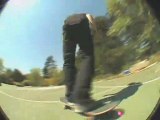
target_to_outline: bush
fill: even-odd
[[[64,77],[63,71],[59,70],[61,71],[57,70],[55,70],[52,76],[53,77],[47,78],[45,78],[43,82],[44,87],[45,86],[54,85],[60,85],[64,84],[64,83],[63,79]]]

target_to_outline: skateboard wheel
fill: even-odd
[[[64,109],[72,109],[68,106],[65,106]]]

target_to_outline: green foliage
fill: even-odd
[[[13,76],[13,71],[11,69],[7,68],[4,74],[5,76],[5,82],[3,83],[9,83],[7,84],[13,83],[14,79],[13,81],[12,74]]]
[[[113,49],[107,52],[106,53],[106,57],[105,55],[106,59],[105,68],[108,73],[113,73],[113,74],[117,73],[121,71],[122,67],[125,63],[125,54],[123,48],[119,47],[114,49]]]
[[[126,16],[122,17],[120,17],[116,19],[112,26],[111,28],[110,26],[110,29],[107,34],[110,36],[118,36],[122,34],[120,33],[126,32],[128,26],[131,24],[132,20],[130,17]]]
[[[149,8],[145,1],[141,0],[106,0],[107,2],[107,7],[109,12],[109,16],[101,16],[96,18],[96,22],[98,30],[98,31],[94,37],[95,51],[96,60],[95,66],[96,64],[96,72],[98,75],[101,74],[114,74],[119,72],[128,66],[132,64],[138,59],[142,59],[160,50],[160,36],[159,31],[160,33],[160,27],[157,21],[151,13]]]
[[[53,73],[55,74],[50,78],[45,78],[43,85],[45,86],[54,85],[59,85],[64,84],[64,80],[63,82],[64,76],[63,71],[59,70],[57,70]]]
[[[13,82],[14,82],[12,78],[7,76],[4,72],[3,74],[0,75],[0,83],[13,84]]]
[[[57,67],[54,60],[52,56],[49,56],[46,60],[44,68],[43,68],[41,72],[41,69],[37,68],[32,69],[30,73],[27,75],[26,76],[26,80],[22,82],[22,85],[27,86],[42,86],[57,85],[63,84],[63,78],[64,76],[62,71],[57,69]],[[42,71],[43,75],[41,73]]]
[[[124,45],[122,43],[118,37],[112,37],[107,35],[106,32],[112,24],[112,18],[104,17],[101,16],[96,18],[96,22],[98,30],[94,38],[95,52],[95,57],[96,61],[95,65],[96,69],[96,74],[103,74],[116,73],[121,70],[121,68],[123,65],[124,64],[123,59],[124,56],[123,47],[120,46]],[[121,60],[123,61],[120,61]]]
[[[3,66],[3,61],[4,60],[0,59],[0,84],[2,82],[8,84],[12,84],[13,83],[12,74],[12,70],[10,69],[5,68],[4,64]]]
[[[9,83],[9,79],[8,78],[5,74],[0,74],[0,83]]]
[[[123,3],[119,0],[107,0],[108,10],[110,14],[114,15],[118,16],[117,15],[121,14],[122,9],[124,12],[124,8],[123,5],[125,4],[121,4]]]
[[[7,84],[14,84],[14,82],[22,82],[25,78],[25,76],[17,69],[16,68],[13,72],[12,70],[7,68],[1,75],[0,73],[0,81]]]
[[[32,69],[30,74],[26,76],[28,77],[27,78],[28,84],[29,84],[33,86],[41,86],[43,84],[43,80],[44,81],[42,76],[41,75],[41,70],[39,68],[35,68],[33,69]]]
[[[44,78],[49,78],[53,77],[55,70],[56,72],[57,67],[55,63],[55,59],[54,61],[53,56],[48,56],[50,57],[47,57],[44,68],[43,69],[43,74]]]
[[[3,66],[3,62],[1,58],[0,60],[0,83],[2,82],[8,84],[13,84],[19,86],[41,86],[58,85],[63,84],[63,76],[64,78],[63,72],[62,70],[58,70],[54,60],[52,56],[49,56],[46,60],[45,66],[43,70],[43,71],[39,68],[35,68],[31,69],[30,73],[26,75],[23,75],[20,70],[16,69],[12,70]],[[45,76],[45,79],[44,79],[42,74],[41,72],[43,72]]]
[[[25,78],[25,76],[17,69],[15,69],[12,73],[12,75],[10,77],[16,82],[22,82]],[[8,70],[8,74],[11,74],[9,72]]]
[[[146,1],[142,0],[106,0],[110,17],[114,18],[112,26],[109,29],[109,31],[106,31],[108,36],[112,37],[116,37],[116,36],[122,41],[123,41],[125,46],[129,46],[132,50],[133,48],[135,52],[134,54],[136,58],[140,58],[145,56],[148,55],[148,56],[160,50],[159,48],[160,44],[160,33],[159,35],[160,30],[160,26],[158,22],[152,14],[151,10],[147,4]]]
[[[3,73],[4,69],[3,61],[4,60],[0,59],[0,74]]]

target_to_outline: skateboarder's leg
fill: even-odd
[[[76,43],[73,39],[72,41],[72,38],[70,34],[71,31],[69,31],[68,26],[64,25],[63,30],[63,51],[64,63],[63,67],[64,71],[64,76],[66,88],[66,93],[65,95],[67,99],[71,100],[73,98],[70,98],[72,94],[73,88],[75,81],[76,72],[75,63],[75,57]]]
[[[92,78],[94,73],[94,53],[93,42],[89,27],[88,22],[87,20],[85,21],[84,22],[79,29],[79,32],[76,33],[78,33],[77,38],[78,38],[78,42],[80,49],[82,58],[80,66],[80,69],[77,75],[75,87],[74,85],[74,98],[75,102],[79,102],[90,98],[90,94]]]

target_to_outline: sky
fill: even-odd
[[[63,36],[62,35],[62,29],[63,23],[66,17],[74,13],[79,13],[84,12],[92,14],[95,16],[100,16],[105,15],[107,11],[106,8],[105,0],[10,0],[0,16],[0,58],[3,60],[5,68],[18,69],[23,73],[27,73],[33,68],[43,68],[47,57],[49,56],[53,56],[56,63],[59,68],[62,68],[63,64],[62,41]]]

